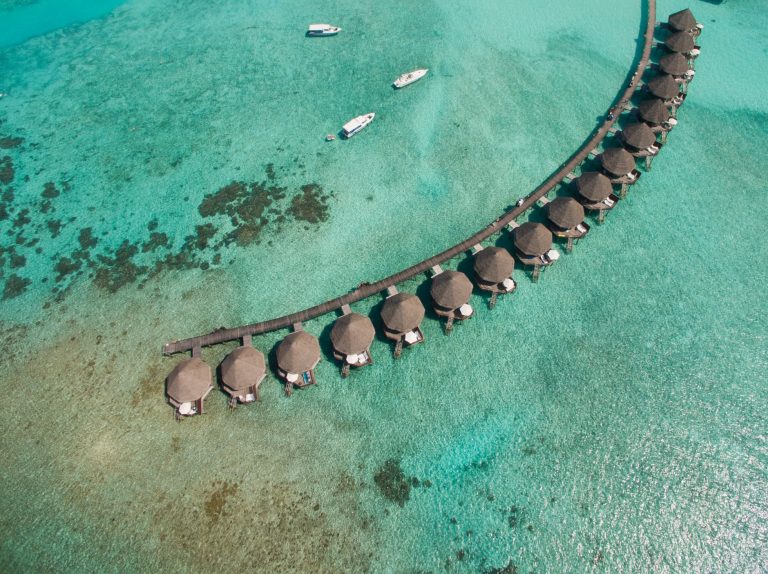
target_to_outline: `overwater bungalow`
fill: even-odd
[[[433,270],[434,274],[432,280],[430,291],[433,302],[433,309],[438,316],[447,318],[445,329],[446,333],[450,333],[455,320],[464,320],[469,318],[475,313],[469,302],[473,288],[472,283],[464,273],[451,270],[444,271],[437,265]]]
[[[657,136],[649,126],[643,122],[634,122],[626,125],[619,135],[623,143],[626,150],[635,157],[643,157],[657,154],[662,146],[657,140]]]
[[[562,196],[555,199],[547,204],[547,211],[550,231],[557,237],[563,238],[567,239],[566,251],[571,252],[574,242],[583,237],[589,232],[590,226],[584,221],[585,213],[584,208],[575,198]]]
[[[641,174],[636,168],[635,159],[629,152],[622,148],[607,148],[599,157],[602,167],[603,172],[608,176],[612,184],[618,184],[622,185],[622,197],[626,192],[626,187],[637,182]]]
[[[294,387],[301,388],[317,383],[314,370],[320,360],[320,347],[317,338],[303,330],[300,324],[293,327],[297,330],[289,335],[278,345],[277,354],[278,375],[285,383],[285,393],[290,396]]]
[[[688,58],[678,53],[669,53],[660,58],[658,67],[661,72],[671,75],[676,81],[681,83],[685,92],[686,85],[695,77],[695,71],[691,69]]]
[[[688,60],[681,53],[667,53],[660,58],[658,66],[658,69],[663,73],[669,74],[679,79],[681,77],[685,76],[687,72],[691,71]]]
[[[657,136],[649,126],[643,122],[634,122],[627,125],[620,133],[620,137],[626,150],[636,158],[645,158],[646,165],[646,169],[650,170],[652,158],[659,152],[663,144],[657,141]]]
[[[605,216],[605,212],[611,210],[615,206],[619,199],[613,192],[613,188],[609,178],[600,172],[583,172],[576,180],[576,186],[578,193],[577,199],[585,209],[599,212],[598,217],[598,222],[603,223]]]
[[[203,403],[205,398],[213,388],[212,368],[196,355],[179,363],[168,376],[166,390],[170,404],[176,408],[175,413],[177,420],[187,416],[191,416],[203,413]]]
[[[352,311],[346,304],[342,309],[344,313],[333,325],[330,336],[333,347],[334,358],[342,362],[342,377],[348,377],[351,367],[357,368],[372,364],[370,348],[375,336],[375,330],[370,318]]]
[[[425,315],[425,309],[419,298],[414,295],[406,293],[399,293],[395,287],[389,287],[389,294],[382,308],[381,315],[384,327],[384,333],[386,337],[396,342],[394,354],[396,358],[400,356],[403,346],[408,346],[423,342],[424,338],[420,325]]]
[[[694,37],[698,36],[701,32],[703,28],[703,24],[698,23],[690,10],[691,9],[685,9],[672,14],[668,17],[667,27],[671,30],[677,32],[686,32],[690,34]]]
[[[239,403],[249,403],[259,400],[259,387],[266,376],[266,367],[264,355],[248,343],[235,349],[225,358],[220,367],[223,390],[230,396],[229,405],[232,409]]]
[[[518,260],[523,264],[534,267],[533,276],[534,281],[538,280],[540,269],[555,263],[561,254],[552,248],[552,233],[543,224],[532,222],[525,222],[514,230],[514,243]]]
[[[682,90],[680,82],[672,76],[668,74],[660,74],[649,81],[646,85],[649,92],[654,96],[662,100],[666,106],[671,106],[673,110],[681,105],[687,95]]]
[[[505,249],[493,246],[485,248],[479,245],[475,247],[474,262],[475,280],[479,288],[492,294],[489,303],[490,308],[494,307],[499,294],[508,294],[514,292],[517,286],[512,276],[515,264],[514,259],[510,253]]]
[[[667,105],[661,100],[657,98],[650,98],[642,101],[639,105],[637,114],[639,119],[648,124],[653,132],[662,134],[662,142],[666,137],[666,132],[670,131],[677,123],[676,119],[672,117]]]
[[[690,62],[696,59],[700,53],[700,47],[695,44],[695,41],[692,35],[686,32],[674,32],[665,39],[664,44],[668,51],[675,53],[682,53]]]

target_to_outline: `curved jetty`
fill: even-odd
[[[477,288],[492,292],[491,308],[497,294],[513,292],[515,284],[511,277],[514,262],[508,252],[491,247],[484,249],[482,242],[506,228],[513,231],[517,260],[533,267],[532,280],[537,280],[540,272],[559,258],[561,252],[551,248],[553,234],[568,240],[567,251],[571,249],[574,240],[586,235],[590,228],[584,221],[584,210],[598,210],[600,223],[619,198],[612,194],[614,184],[622,186],[621,197],[642,175],[636,169],[636,159],[645,158],[647,172],[651,161],[676,123],[675,112],[685,99],[682,91],[694,77],[693,62],[699,51],[699,46],[682,56],[688,68],[682,75],[663,78],[644,88],[654,96],[633,109],[630,97],[643,82],[642,77],[649,65],[655,30],[655,0],[646,0],[647,10],[642,52],[636,67],[605,116],[582,145],[546,181],[487,226],[470,237],[434,256],[374,283],[363,283],[349,293],[310,308],[282,317],[229,329],[223,328],[203,336],[165,343],[163,353],[167,355],[192,350],[193,359],[180,363],[169,378],[169,401],[175,406],[189,407],[180,415],[202,413],[202,400],[210,389],[209,371],[205,372],[199,358],[201,347],[241,339],[244,347],[250,347],[252,336],[293,326],[294,331],[281,342],[277,351],[277,375],[286,382],[286,393],[315,383],[314,369],[321,357],[317,339],[302,330],[302,322],[342,308],[343,314],[333,327],[334,358],[344,363],[343,376],[349,375],[349,367],[371,364],[369,349],[373,336],[373,326],[368,318],[352,313],[350,304],[386,291],[388,295],[381,312],[384,335],[396,342],[395,357],[399,356],[403,347],[424,341],[419,326],[424,317],[424,306],[416,296],[398,292],[396,285],[431,269],[433,274],[431,295],[435,312],[449,319],[448,331],[454,319],[469,318],[473,311],[468,302],[473,286],[463,273],[442,270],[441,264],[465,252],[474,253]],[[695,37],[702,30],[700,26],[688,31],[668,33],[664,43],[656,44],[656,48],[674,53],[690,46],[691,42],[679,34]],[[178,372],[196,359],[199,381],[185,389],[183,398],[178,396]],[[547,208],[548,225],[530,222],[518,224],[516,218],[536,205]],[[573,198],[560,197],[551,202],[545,196],[557,186],[574,181],[577,195]],[[620,134],[615,126],[620,115],[631,110],[643,124],[627,124]],[[601,171],[573,171],[588,158],[599,161]],[[249,372],[245,388],[254,395],[261,377]],[[599,146],[608,134],[616,135],[616,146]],[[675,58],[675,71],[680,73],[679,58]],[[691,23],[686,14],[683,28]],[[658,133],[662,142],[655,141]]]
[[[348,293],[310,308],[277,318],[233,328],[220,329],[205,335],[166,343],[163,347],[163,354],[168,355],[256,335],[287,328],[297,323],[307,321],[380,293],[395,285],[427,271],[471,249],[502,230],[519,216],[535,205],[538,200],[562,182],[578,166],[583,162],[612,130],[621,112],[628,104],[630,98],[640,83],[641,77],[648,66],[653,43],[656,20],[655,0],[648,0],[642,53],[627,84],[622,87],[605,117],[586,140],[561,167],[531,193],[506,212],[484,228],[465,240],[429,258],[381,280],[360,286]]]

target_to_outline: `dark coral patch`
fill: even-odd
[[[24,209],[20,210],[15,219],[13,223],[13,228],[20,228],[26,225],[31,222],[31,218],[29,216],[29,209]]]
[[[14,298],[25,292],[27,288],[32,282],[28,279],[14,274],[9,276],[5,284],[2,296],[2,300],[6,300]]]
[[[9,149],[14,148],[22,144],[24,140],[23,138],[15,137],[2,137],[0,140],[0,149]]]
[[[57,188],[54,182],[48,182],[44,184],[44,189],[41,196],[47,199],[52,199],[57,197],[60,195],[60,191]]]
[[[68,276],[79,271],[82,265],[81,261],[77,259],[71,259],[67,257],[61,257],[54,266],[54,271],[56,271],[57,275],[55,279],[58,283]]]
[[[233,182],[210,194],[206,194],[198,208],[200,215],[204,217],[210,217],[219,214],[227,213],[229,206],[244,196],[247,191],[247,187],[245,183],[241,182]]]
[[[145,253],[149,252],[154,251],[159,248],[168,246],[169,240],[167,233],[152,231],[148,240],[142,246],[142,252]]]
[[[2,158],[0,158],[0,183],[7,185],[13,181],[15,174],[14,168],[12,160],[10,156],[5,156]]]
[[[98,243],[98,239],[93,236],[92,228],[88,227],[80,230],[78,238],[79,243],[82,250],[87,251],[95,247]]]
[[[14,249],[13,251],[9,250],[10,259],[9,264],[11,269],[16,269],[24,267],[26,264],[26,259],[23,255],[17,254]]]
[[[384,496],[388,499],[402,507],[410,499],[411,482],[406,476],[401,468],[399,460],[394,459],[388,459],[378,470],[374,476],[374,481]]]
[[[328,218],[327,195],[323,194],[321,186],[313,183],[302,186],[302,193],[292,198],[291,205],[288,211],[295,219],[314,224],[326,221]]]
[[[134,282],[147,272],[147,267],[138,265],[132,260],[138,251],[137,247],[126,240],[121,245],[115,252],[114,257],[109,257],[99,254],[98,259],[101,265],[97,269],[94,278],[94,282],[97,287],[104,289],[112,293],[116,292],[123,286]]]
[[[226,481],[214,481],[212,491],[207,497],[204,503],[205,516],[213,522],[217,521],[222,517],[226,516],[225,507],[229,499],[237,494],[239,487],[238,483],[230,483]]]
[[[46,223],[48,229],[51,234],[51,237],[54,238],[58,237],[63,226],[62,222],[59,220],[48,220]]]

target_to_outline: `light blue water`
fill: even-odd
[[[477,316],[446,338],[433,316],[424,321],[427,342],[395,361],[385,341],[373,343],[375,364],[342,381],[330,356],[318,367],[319,386],[286,399],[271,374],[263,385],[263,403],[228,413],[224,395],[214,391],[205,404],[209,414],[177,425],[163,399],[163,379],[178,360],[159,357],[161,342],[301,309],[422,259],[473,233],[538,184],[578,146],[617,91],[635,54],[641,11],[636,2],[419,3],[235,2],[220,6],[130,0],[107,17],[34,38],[0,51],[1,81],[0,174],[4,174],[2,236],[2,436],[0,569],[10,571],[484,572],[499,568],[528,572],[763,572],[768,559],[766,340],[764,195],[766,108],[759,79],[768,72],[767,17],[759,2],[691,3],[705,29],[696,78],[668,144],[629,197],[535,285],[518,272],[520,291],[489,312],[476,294]],[[206,197],[233,181],[259,184],[259,194],[228,205],[248,233],[229,245],[232,214],[203,215]],[[349,142],[322,140],[350,117],[376,110],[376,122]],[[400,72],[423,65],[432,69],[426,80],[397,93],[388,84]],[[305,39],[302,30],[316,19],[346,28],[337,38]],[[319,184],[319,201],[308,214],[290,208],[304,185]],[[233,345],[204,350],[204,359],[216,366]],[[285,334],[277,332],[254,341],[266,354]],[[305,325],[326,338],[332,316]],[[660,1],[660,17],[683,6]],[[420,277],[400,289],[422,292]],[[354,306],[365,313],[380,303],[372,300]]]
[[[56,31],[60,29],[74,24],[78,24],[107,15],[116,7],[122,4],[124,0],[68,0],[64,2],[60,0],[3,0],[0,4],[0,47],[5,47],[20,43],[33,37]]]

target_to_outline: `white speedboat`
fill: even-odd
[[[327,24],[310,24],[307,31],[307,36],[330,36],[338,34],[342,29],[338,27]]]
[[[427,73],[429,69],[419,69],[403,74],[396,79],[393,83],[394,87],[399,89],[415,82],[424,77]]]
[[[346,123],[345,123],[342,129],[342,133],[345,138],[350,138],[356,134],[372,122],[375,117],[375,113],[370,113],[356,117]]]

